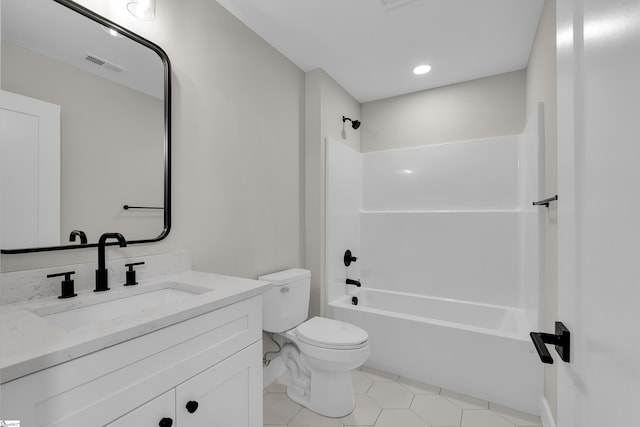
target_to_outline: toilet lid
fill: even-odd
[[[336,348],[348,348],[359,347],[368,341],[368,335],[366,331],[354,325],[336,320],[319,317],[314,317],[300,324],[296,329],[296,335],[303,341],[309,344],[323,347]]]

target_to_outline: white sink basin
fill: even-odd
[[[74,329],[131,314],[147,309],[177,302],[211,290],[205,288],[173,282],[163,282],[157,284],[138,288],[107,291],[103,293],[78,297],[58,304],[33,311],[34,313],[53,324],[68,329]]]

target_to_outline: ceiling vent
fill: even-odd
[[[409,3],[417,0],[380,0],[380,2],[382,6],[385,10],[389,10]]]
[[[116,64],[103,59],[93,54],[88,53],[84,55],[84,60],[96,66],[118,73],[126,72],[126,69]]]

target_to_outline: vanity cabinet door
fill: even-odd
[[[262,345],[259,341],[185,382],[176,388],[176,406],[178,425],[184,427],[218,426],[233,427],[262,427],[262,372],[261,359]]]
[[[165,427],[175,427],[175,390],[171,390],[156,398],[123,416],[112,423],[107,424],[107,427],[130,427],[134,426]]]

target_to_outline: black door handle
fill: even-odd
[[[173,425],[173,421],[172,418],[164,417],[166,418],[162,418],[159,423],[159,427],[170,427]]]
[[[553,364],[553,360],[545,344],[554,344],[557,351],[561,358],[565,362],[570,362],[570,332],[562,322],[555,322],[555,330],[556,334],[551,334],[540,332],[531,332],[530,336],[542,362],[548,364]]]

